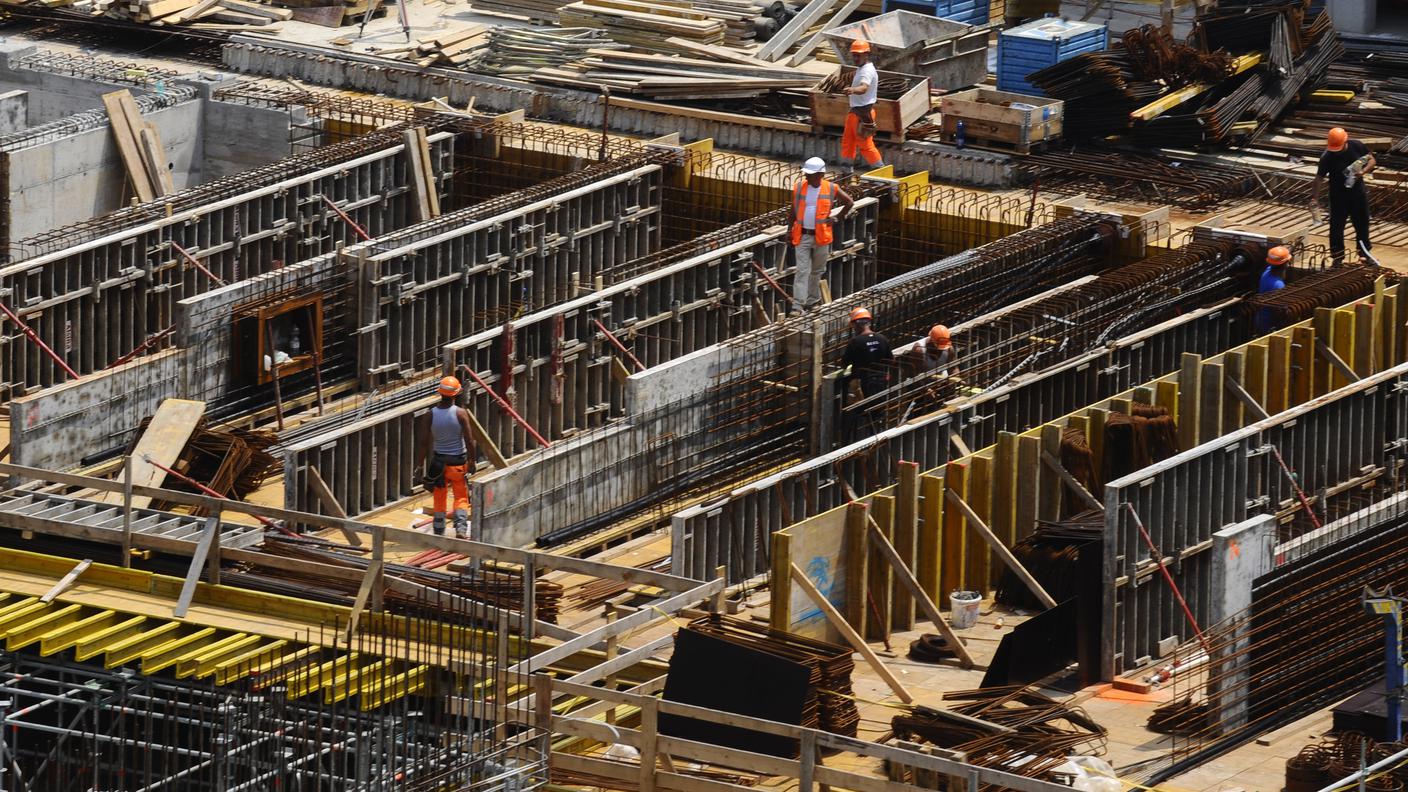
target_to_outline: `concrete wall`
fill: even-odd
[[[1231,729],[1245,724],[1247,703],[1245,692],[1250,661],[1246,651],[1251,642],[1249,613],[1254,581],[1274,567],[1273,550],[1276,543],[1277,523],[1273,515],[1261,515],[1213,533],[1210,623],[1204,627],[1226,630],[1230,639],[1219,641],[1213,657],[1208,660],[1215,670],[1211,676],[1209,695],[1221,711],[1220,721]]]
[[[10,238],[21,239],[55,227],[86,220],[119,208],[130,191],[126,184],[126,172],[110,128],[105,125],[8,153],[10,165],[9,184],[12,192]],[[202,102],[192,101],[146,113],[143,117],[158,126],[177,190],[201,183],[204,158],[202,131]]]
[[[301,108],[294,108],[293,113],[212,100],[204,102],[203,122],[204,166],[201,172],[202,181],[207,182],[231,176],[291,155],[290,133],[291,125],[307,123],[306,115]]]
[[[11,90],[0,94],[0,136],[12,134],[20,131],[28,126],[28,106],[29,96],[27,91],[19,90]]]
[[[67,470],[78,466],[81,459],[102,451],[127,444],[135,433],[136,422],[107,420],[114,411],[129,411],[144,417],[153,414],[162,400],[169,397],[181,397],[188,391],[185,379],[186,350],[170,350],[116,369],[101,372],[10,401],[12,457],[15,464],[55,470]]]
[[[142,84],[148,76],[144,73],[136,73],[130,81],[107,80],[53,72],[38,65],[27,65],[23,59],[41,52],[36,46],[20,42],[0,42],[0,90],[23,90],[29,93],[27,112],[27,126],[35,126],[47,123],[102,106],[101,95],[127,87],[135,96],[152,92]]]

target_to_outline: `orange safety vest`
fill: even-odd
[[[835,193],[835,186],[831,181],[823,179],[820,185],[815,217],[815,236],[817,245],[830,245],[833,240],[833,231],[830,223],[823,223],[829,216]],[[807,181],[803,179],[796,184],[794,191],[795,216],[791,231],[791,241],[794,246],[800,244],[803,234],[803,220],[806,208]]]

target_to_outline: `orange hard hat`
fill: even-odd
[[[459,380],[455,377],[447,376],[440,380],[437,387],[437,391],[441,396],[448,397],[454,397],[461,393],[462,388]]]
[[[1344,149],[1348,139],[1348,134],[1344,128],[1336,127],[1328,130],[1326,147],[1328,151],[1336,152]]]
[[[1287,247],[1279,245],[1268,249],[1266,260],[1268,264],[1275,266],[1281,266],[1287,264],[1291,261],[1291,253]]]
[[[850,312],[850,321],[853,322],[864,320],[869,321],[873,319],[871,312],[867,309],[863,307],[857,307]]]
[[[862,40],[854,40],[850,46],[850,52],[854,54],[857,53],[871,53],[871,47],[868,41]]]
[[[936,348],[943,349],[951,347],[951,335],[949,329],[943,325],[934,325],[930,330],[928,336],[930,341]]]

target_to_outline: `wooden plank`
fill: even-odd
[[[1306,397],[1307,400],[1328,392],[1332,388],[1342,387],[1344,381],[1331,368],[1321,365],[1316,365],[1311,387]],[[1311,322],[1313,330],[1313,338],[1331,344],[1334,336],[1333,329],[1333,314],[1330,308],[1323,307],[1317,307]]]
[[[1314,393],[1314,382],[1316,378],[1316,358],[1315,347],[1316,331],[1311,327],[1294,327],[1291,332],[1290,357],[1290,393],[1288,407],[1300,405],[1310,400]]]
[[[1091,455],[1092,468],[1098,483],[1103,468],[1105,439],[1108,411],[1097,407],[1091,407],[1086,412],[1090,424],[1087,432]],[[1001,538],[1002,534],[994,524],[994,529]]]
[[[900,461],[898,465],[898,479],[895,489],[895,509],[893,525],[894,547],[906,569],[913,570],[916,566],[916,556],[918,521],[919,469],[917,462]],[[897,630],[907,631],[914,629],[915,617],[915,601],[907,585],[896,572],[892,597],[893,626]]]
[[[1043,463],[1065,483],[1069,491],[1082,501],[1087,508],[1103,512],[1103,506],[1062,464],[1060,460],[1043,450],[1041,455]]]
[[[1329,346],[1323,340],[1316,338],[1315,345],[1317,353],[1328,362],[1335,373],[1335,381],[1330,384],[1335,389],[1342,387],[1350,382],[1358,381],[1360,378],[1348,364]]]
[[[810,0],[810,2],[785,25],[756,53],[756,57],[769,62],[778,60],[809,29],[821,19],[835,4],[837,0]]]
[[[1266,388],[1267,376],[1269,370],[1268,343],[1262,338],[1243,347],[1242,377],[1238,381],[1249,397],[1265,410],[1267,394]]]
[[[942,554],[944,483],[943,477],[926,474],[920,477],[919,486],[922,498],[916,545],[917,559],[915,570],[918,582],[926,594],[937,601],[940,597],[939,577],[939,560]]]
[[[1030,535],[1034,531],[1036,524],[1037,485],[1040,473],[1040,462],[1041,442],[1039,437],[1029,433],[1025,433],[1016,437],[1017,449],[1017,457],[1014,487],[1014,502],[1013,533],[1014,541],[1019,541]]]
[[[384,571],[384,559],[377,558],[372,560],[365,572],[358,589],[349,618],[346,635],[349,642],[355,637],[361,616],[374,590],[382,585],[382,578]]]
[[[427,190],[427,179],[423,170],[424,164],[419,155],[418,147],[420,139],[416,133],[416,129],[407,129],[402,134],[403,142],[410,186],[415,217],[420,223],[432,219],[430,199]]]
[[[188,8],[170,15],[163,17],[160,21],[170,24],[183,24],[196,18],[202,14],[218,5],[221,0],[201,0],[197,4]]]
[[[192,556],[182,588],[172,614],[177,619],[183,618],[189,610],[203,568],[214,544],[218,541],[218,536],[220,529],[220,516],[217,512],[208,517],[200,539]]]
[[[1228,381],[1235,381],[1239,383],[1245,378],[1244,371],[1244,353],[1239,350],[1230,350],[1222,355],[1223,375],[1224,388]],[[1224,432],[1230,432],[1240,428],[1244,425],[1243,416],[1243,403],[1237,398],[1223,400],[1223,409],[1222,424]]]
[[[966,466],[957,462],[951,462],[946,465],[944,478],[945,500],[944,528],[940,561],[939,592],[943,592],[963,589],[964,562],[967,543],[962,513],[948,507],[950,497],[966,495]]]
[[[1394,319],[1397,315],[1397,303],[1399,298],[1396,287],[1383,295],[1382,323],[1381,328],[1382,345],[1381,370],[1401,363],[1401,356],[1397,341],[1400,329]]]
[[[948,641],[964,668],[971,667],[974,662],[961,639],[954,632],[931,597],[923,590],[898,551],[887,539],[872,519],[869,523],[869,538],[880,552],[880,556],[889,564],[898,582],[905,587],[919,605],[925,615]]]
[[[40,602],[49,603],[71,586],[93,563],[91,559],[83,559],[67,573],[48,591],[40,597]]]
[[[1221,436],[1223,432],[1222,422],[1223,410],[1223,366],[1219,363],[1206,362],[1201,364],[1199,372],[1199,442],[1207,442]]]
[[[129,91],[123,89],[102,95],[103,104],[107,113],[120,156],[138,200],[143,203],[152,202],[156,197],[156,188],[148,178],[141,151],[141,145],[135,129],[130,125],[124,104],[135,104]],[[177,11],[189,5],[188,0],[179,0],[181,4]]]
[[[296,8],[292,9],[292,20],[332,28],[338,28],[342,26],[346,12],[346,6],[340,4],[332,6],[319,6]]]
[[[348,515],[320,474],[316,466],[309,464],[306,469],[306,478],[310,490],[333,516],[346,519]],[[340,526],[340,531],[349,543],[356,548],[362,545],[360,535],[345,526]]]
[[[1360,303],[1352,307],[1353,315],[1351,325],[1352,340],[1350,346],[1352,353],[1351,360],[1355,371],[1361,378],[1370,376],[1376,372],[1376,360],[1380,357],[1376,354],[1375,309],[1373,304]]]
[[[131,455],[133,467],[132,482],[135,487],[160,487],[167,475],[156,464],[169,468],[173,467],[202,418],[205,407],[204,402],[180,399],[166,399],[161,403],[152,419],[137,442]],[[132,497],[132,509],[148,508],[152,499],[145,495]],[[122,493],[109,491],[97,499],[107,503],[122,503]]]
[[[154,125],[147,123],[139,131],[138,135],[141,146],[141,154],[150,179],[157,188],[159,198],[175,192],[174,180],[158,130]]]
[[[1274,415],[1284,411],[1290,406],[1291,358],[1291,347],[1290,340],[1285,334],[1276,334],[1267,339],[1265,386],[1265,398],[1263,404],[1267,413]]]
[[[811,53],[823,40],[825,31],[830,30],[844,24],[847,19],[861,4],[864,0],[848,0],[844,6],[839,10],[808,39],[800,45],[788,62],[788,66],[798,66],[810,60]]]
[[[1012,432],[999,432],[994,451],[994,462],[991,475],[992,487],[992,502],[990,510],[990,523],[996,535],[1011,547],[1017,540],[1015,528],[1018,446],[1018,436]]]
[[[877,550],[871,549],[867,554],[867,575],[869,582],[868,588],[870,600],[867,605],[873,618],[869,622],[870,629],[862,634],[873,640],[887,640],[893,623],[892,608],[893,575],[888,564],[884,563]],[[888,540],[893,538],[894,497],[875,495],[871,499],[868,522],[877,524]]]
[[[867,601],[869,564],[866,538],[869,518],[869,505],[863,502],[853,501],[847,504],[845,516],[845,556],[847,561],[845,587],[845,617],[860,635],[866,633],[869,620]]]
[[[483,451],[493,466],[500,470],[505,469],[510,465],[497,445],[477,419],[472,411],[466,408],[470,424],[471,432],[479,449]]]
[[[894,675],[880,660],[869,646],[847,622],[835,608],[816,588],[800,569],[794,564],[789,566],[791,578],[823,612],[831,623],[887,684],[897,697],[907,704],[913,702],[913,696],[908,692]]]
[[[1012,554],[1010,550],[996,538],[988,527],[960,496],[954,490],[949,490],[946,494],[949,503],[956,507],[961,517],[966,519],[969,526],[973,528],[989,546],[1047,608],[1055,607],[1056,603],[1040,584]]]
[[[966,500],[985,521],[991,521],[991,480],[993,459],[990,451],[983,451],[972,456],[969,470],[968,491]],[[965,588],[985,594],[991,589],[990,582],[994,564],[991,554],[975,551],[979,548],[973,547],[966,555]]]
[[[1201,390],[1200,386],[1201,356],[1191,353],[1182,353],[1180,360],[1180,369],[1177,382],[1178,388],[1178,424],[1180,448],[1189,449],[1199,445],[1201,427],[1200,420],[1201,414],[1199,409]]]
[[[292,18],[291,10],[255,2],[249,2],[245,0],[219,0],[219,4],[227,9],[265,18],[275,21],[286,21]]]
[[[792,563],[790,547],[791,537],[786,530],[772,533],[770,549],[771,555],[770,579],[773,588],[769,604],[769,624],[774,629],[786,631],[791,628],[790,587],[788,569]]]
[[[1246,410],[1253,420],[1257,421],[1264,420],[1270,417],[1263,407],[1253,398],[1235,378],[1228,376],[1224,376],[1224,386]]]
[[[1036,511],[1038,519],[1048,521],[1060,520],[1062,514],[1061,508],[1063,487],[1059,478],[1043,466],[1036,471],[1037,495]],[[1061,440],[1063,428],[1059,423],[1053,422],[1041,426],[1037,432],[1040,439],[1040,447],[1043,452],[1059,458],[1061,453]]]

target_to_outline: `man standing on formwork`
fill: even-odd
[[[1347,220],[1353,223],[1358,247],[1365,258],[1372,260],[1369,227],[1369,211],[1366,187],[1363,180],[1377,165],[1376,160],[1362,141],[1349,139],[1346,129],[1336,127],[1328,131],[1326,150],[1322,153],[1313,185],[1313,205],[1318,212],[1323,180],[1329,180],[1329,235],[1331,255],[1337,264],[1343,262],[1345,247],[1344,233]]]
[[[794,217],[791,234],[796,270],[793,285],[793,310],[798,313],[813,308],[821,302],[821,280],[825,275],[833,238],[833,224],[845,218],[854,207],[854,200],[832,182],[824,178],[825,164],[820,157],[812,157],[805,162],[802,168],[804,179],[794,185],[793,199]],[[837,201],[842,206],[833,218],[831,211]]]
[[[416,469],[421,469],[425,462],[427,451],[431,451],[431,462],[425,470],[424,486],[433,493],[433,531],[437,536],[445,533],[448,489],[454,492],[454,525],[456,538],[469,539],[469,504],[467,480],[475,456],[468,412],[454,403],[462,390],[460,381],[453,377],[444,377],[437,385],[440,402],[419,419]]]
[[[873,141],[876,130],[874,109],[878,95],[879,73],[870,61],[871,44],[863,40],[856,40],[851,45],[850,50],[855,67],[851,86],[841,91],[848,95],[850,108],[845,123],[841,147],[842,158],[848,168],[853,167],[857,150],[871,169],[883,167],[882,155]]]

